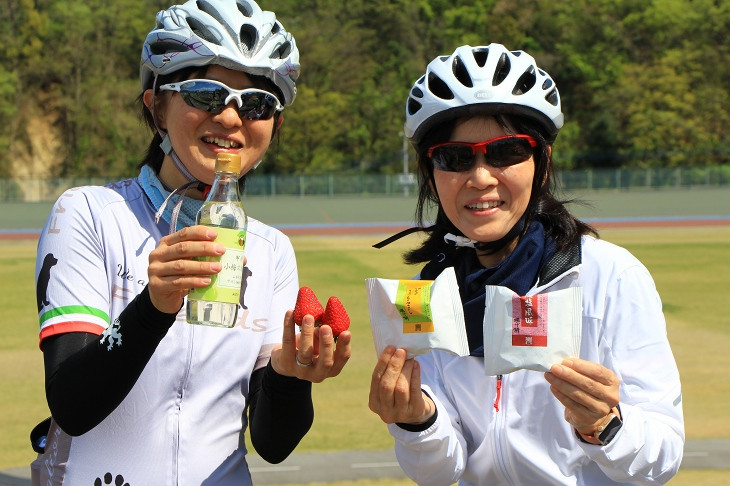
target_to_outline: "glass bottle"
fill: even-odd
[[[226,245],[226,252],[219,259],[223,267],[220,273],[211,276],[211,282],[207,287],[190,290],[187,300],[186,316],[189,323],[231,328],[236,322],[241,290],[246,233],[248,220],[241,201],[237,182],[240,176],[241,160],[238,154],[218,153],[216,160],[215,170],[216,176],[209,193],[196,217],[196,223],[216,228],[218,235],[215,241]],[[217,257],[204,257],[210,261]]]

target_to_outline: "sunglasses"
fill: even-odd
[[[435,145],[429,148],[426,153],[427,157],[431,159],[434,168],[444,171],[455,172],[461,172],[471,170],[476,161],[476,155],[480,153],[484,154],[488,165],[495,168],[501,168],[517,164],[528,160],[533,154],[533,148],[539,144],[533,137],[522,134],[501,136],[480,143],[458,142],[446,142]]]
[[[172,91],[180,93],[183,99],[189,106],[215,114],[220,114],[232,99],[237,101],[239,117],[246,120],[269,120],[276,112],[284,109],[276,96],[264,90],[253,88],[238,90],[232,88],[218,81],[202,79],[192,79],[177,83],[164,84],[159,87],[160,91]]]

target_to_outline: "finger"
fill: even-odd
[[[272,351],[270,360],[272,366],[277,373],[284,376],[296,376],[297,367],[295,359],[296,347],[296,336],[293,319],[293,311],[290,310],[285,313],[282,335],[282,344],[277,346]]]
[[[595,423],[607,415],[611,408],[605,403],[558,379],[551,373],[546,373],[546,379],[551,383],[550,390],[559,402],[565,406],[566,410],[566,420],[572,425],[580,430],[589,428]]]
[[[394,406],[398,409],[406,410],[411,409],[411,397],[410,393],[411,387],[411,377],[415,360],[413,359],[407,359],[404,363],[400,373],[396,380],[394,394]]]
[[[369,407],[373,412],[378,413],[381,411],[381,392],[382,394],[381,382],[382,378],[395,351],[395,347],[391,346],[387,346],[380,355],[371,376],[371,380],[369,398]]]
[[[314,383],[319,383],[323,381],[328,377],[334,361],[334,340],[330,326],[322,326],[320,327],[314,327],[313,336],[313,344],[310,351],[304,352],[300,341],[299,355],[302,362],[311,362],[315,365],[307,369],[302,377]],[[305,316],[305,321],[308,318],[314,319],[310,316]],[[313,356],[307,361],[309,355]]]
[[[560,364],[573,370],[578,374],[606,386],[613,386],[618,384],[618,379],[614,372],[598,363],[576,358],[571,358],[564,361]]]
[[[314,323],[314,318],[310,315],[306,315],[302,321],[301,330],[298,336],[296,350],[299,361],[303,363],[311,363],[314,356],[314,334],[315,330]]]
[[[421,384],[420,373],[421,371],[419,362],[413,359],[414,364],[413,369],[411,375],[410,384],[410,388],[409,393],[411,397],[422,397]]]
[[[168,248],[164,255],[167,261],[182,260],[189,260],[195,258],[210,257],[217,258],[224,254],[226,250],[225,246],[219,243],[207,241],[183,241]]]
[[[164,236],[160,241],[170,246],[186,241],[212,241],[216,239],[218,235],[217,231],[212,227],[201,225],[194,225],[192,226],[186,227],[169,235]]]
[[[435,405],[431,399],[425,395],[421,388],[421,365],[417,360],[413,359],[414,365],[410,381],[411,387],[410,391],[411,401],[413,408],[413,416],[424,422],[432,417],[435,410]]]
[[[335,343],[331,327],[327,325],[323,325],[316,329],[318,330],[315,334],[318,339],[319,348],[318,351],[318,357],[322,362],[322,366],[326,366],[328,369],[331,368],[334,362],[334,355]]]
[[[584,414],[588,413],[588,409],[582,404],[572,399],[569,395],[562,392],[559,388],[555,386],[551,386],[550,390],[557,400],[568,409],[582,409],[580,413]]]
[[[400,348],[395,350],[386,367],[381,378],[381,382],[385,380],[394,383],[402,371],[406,361],[406,353],[404,349]]]
[[[587,406],[592,402],[598,401],[597,399],[589,394],[583,389],[576,385],[577,381],[581,382],[584,381],[576,372],[562,365],[555,365],[551,368],[551,372],[545,375],[546,379],[551,385],[551,390],[556,397],[560,400],[560,396],[569,398],[572,402],[583,406]]]
[[[339,375],[351,356],[351,342],[352,336],[349,331],[343,331],[339,335],[335,344],[334,357],[334,362],[329,374],[330,378]]]
[[[200,257],[204,256],[217,257],[225,253],[225,246],[219,243],[214,242],[217,234],[214,230],[203,226],[196,226],[187,228],[162,238],[158,246],[150,255],[150,260],[166,262],[183,259],[190,259],[194,257]]]
[[[371,380],[371,385],[379,383],[382,377],[385,372],[392,357],[396,350],[395,346],[389,345],[383,351],[379,357],[373,372]]]
[[[575,400],[590,406],[590,401],[604,402],[609,409],[619,404],[619,380],[613,372],[599,364],[583,360],[575,360],[571,359],[553,367],[550,371],[569,386],[560,386],[563,392],[572,396]],[[581,371],[588,373],[584,375]]]
[[[295,326],[293,318],[293,311],[290,310],[285,313],[282,338],[282,352],[287,356],[293,356],[293,354],[296,350],[296,335]]]
[[[405,363],[406,352],[402,349],[396,349],[391,358],[380,380],[380,394],[382,405],[388,408],[394,408],[396,401],[395,397],[397,384]]]
[[[156,278],[164,281],[168,281],[172,284],[178,283],[177,279],[183,279],[189,277],[196,279],[203,277],[209,277],[218,273],[222,270],[222,266],[220,262],[216,260],[209,261],[187,260],[177,260],[164,263],[159,262],[152,264],[148,268],[148,274],[151,279]]]

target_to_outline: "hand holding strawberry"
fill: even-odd
[[[298,293],[295,308],[285,314],[281,345],[275,347],[271,354],[271,365],[278,374],[318,383],[339,374],[351,356],[351,333],[347,331],[350,324],[350,319],[341,302],[337,297],[331,297],[324,309],[311,289],[307,287],[301,287]],[[301,332],[296,334],[295,325],[301,326]],[[320,325],[327,325],[323,330]]]

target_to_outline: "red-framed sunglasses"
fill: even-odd
[[[434,145],[427,150],[426,155],[432,162],[435,168],[443,171],[456,172],[468,171],[474,166],[477,154],[481,153],[485,155],[486,162],[490,167],[501,168],[517,164],[528,160],[533,154],[533,149],[538,146],[538,142],[532,137],[524,134],[507,135],[476,143],[450,141]]]

